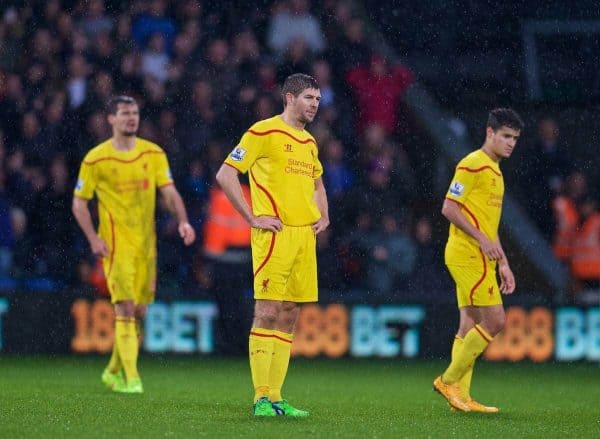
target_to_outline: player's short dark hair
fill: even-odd
[[[515,130],[520,131],[524,128],[524,123],[520,116],[513,110],[509,108],[497,108],[489,111],[488,119],[486,127],[491,127],[495,132],[503,126],[511,128]]]
[[[119,104],[130,104],[137,105],[136,100],[132,97],[124,95],[118,95],[110,98],[106,105],[106,110],[108,114],[116,115],[118,108]]]
[[[320,89],[319,85],[315,78],[309,75],[300,73],[296,73],[291,75],[287,77],[283,85],[282,90],[282,95],[284,106],[286,105],[286,99],[285,97],[287,93],[291,93],[295,97],[299,96],[301,92],[305,90],[310,88],[315,89]]]

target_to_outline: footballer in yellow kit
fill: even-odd
[[[497,240],[504,190],[503,177],[497,162],[493,161],[483,150],[479,149],[464,157],[458,164],[446,197],[458,203],[467,219],[493,241]],[[501,304],[502,300],[496,277],[497,262],[484,256],[476,240],[451,223],[445,254],[445,262],[457,286],[458,306],[483,306]]]
[[[315,246],[316,238],[310,226],[322,216],[314,200],[314,181],[322,175],[323,169],[318,157],[318,150],[313,136],[305,130],[298,130],[286,124],[279,115],[254,124],[243,136],[239,144],[224,162],[242,173],[249,172],[252,207],[255,216],[266,215],[280,217],[284,229],[276,234],[264,229],[252,228],[252,244],[255,299],[286,300],[296,302],[315,302],[318,298]]]
[[[168,209],[178,219],[178,232],[185,245],[191,245],[195,239],[195,232],[189,223],[184,203],[174,185],[164,151],[157,145],[137,137],[139,122],[139,108],[136,101],[128,96],[114,96],[108,103],[107,121],[112,127],[112,137],[90,150],[83,160],[74,193],[72,211],[89,244],[93,254],[102,258],[104,271],[115,312],[115,331],[112,355],[101,377],[102,382],[113,391],[123,393],[144,393],[137,366],[141,326],[148,304],[154,301],[156,281],[156,253],[155,214],[156,192],[158,187]],[[99,225],[98,231],[94,226],[88,203],[95,195],[98,201]]]
[[[96,194],[98,198],[99,234],[108,246],[109,255],[103,258],[103,266],[112,302],[131,300],[138,304],[148,304],[154,301],[156,278],[156,237],[154,219],[156,196],[156,189],[173,183],[165,153],[159,146],[141,138],[137,138],[133,149],[126,151],[118,151],[112,145],[112,140],[105,141],[88,152],[83,161],[75,191],[77,197],[90,199]]]
[[[249,359],[254,391],[253,415],[259,417],[281,415],[295,417],[307,417],[309,411],[297,409],[282,397],[282,387],[287,373],[295,327],[300,311],[300,303],[317,301],[316,236],[329,226],[328,204],[322,177],[323,169],[318,157],[318,150],[314,138],[304,128],[313,120],[317,112],[321,97],[318,82],[308,74],[294,74],[287,77],[282,87],[283,113],[256,123],[246,131],[217,173],[216,179],[233,205],[251,226],[251,244],[253,259],[255,309],[249,340]],[[247,171],[249,175],[252,207],[244,199],[238,175]]]
[[[498,108],[490,111],[488,115],[485,140],[480,149],[469,154],[459,162],[442,207],[442,215],[450,222],[449,235],[445,251],[445,262],[456,285],[457,302],[459,309],[459,326],[452,345],[450,363],[443,374],[434,379],[433,388],[443,396],[453,409],[469,412],[496,413],[500,410],[496,407],[485,405],[475,400],[471,395],[471,384],[475,362],[502,329],[506,320],[501,294],[512,294],[516,287],[515,279],[498,235],[504,191],[504,181],[499,165],[500,161],[510,157],[517,143],[524,125],[520,117],[514,110],[507,108]],[[498,271],[501,282],[498,286],[496,275]]]

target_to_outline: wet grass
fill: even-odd
[[[403,437],[532,437],[600,437],[600,418],[598,408],[600,385],[598,365],[587,363],[565,364],[478,364],[474,382],[474,395],[482,402],[501,406],[502,412],[496,415],[452,413],[440,396],[431,391],[431,382],[444,366],[443,362],[372,360],[294,360],[285,387],[287,397],[297,406],[312,411],[309,419],[253,419],[250,414],[251,390],[248,364],[244,358],[220,359],[200,357],[142,357],[140,366],[145,388],[144,395],[118,395],[102,387],[99,377],[107,359],[95,357],[21,357],[0,355],[0,437],[64,438],[103,437],[223,437],[299,438],[316,437],[396,438]]]

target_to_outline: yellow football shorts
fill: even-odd
[[[496,276],[496,264],[483,264],[476,266],[467,266],[447,265],[449,271],[456,285],[456,290],[458,306],[460,308],[467,306],[490,306],[502,304],[502,298],[500,293]]]
[[[282,230],[276,233],[260,229],[252,229],[251,242],[253,261],[254,283],[254,298],[261,300],[287,301],[294,302],[316,302],[318,298],[318,291],[316,253],[316,238],[310,225],[297,227],[288,226],[284,225]]]
[[[111,297],[111,302],[132,301],[136,304],[149,304],[154,302],[156,286],[156,257],[132,257],[128,255],[115,254],[112,258],[110,256],[103,259],[103,265],[108,287]]]

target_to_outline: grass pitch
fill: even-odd
[[[140,364],[145,390],[143,395],[114,394],[100,384],[100,375],[107,359],[95,357],[21,357],[0,355],[0,438],[87,438],[91,437],[144,438],[195,437],[294,438],[323,437],[362,438],[481,437],[485,438],[540,437],[600,437],[600,371],[597,364],[494,364],[481,362],[477,363],[473,392],[479,401],[500,406],[502,413],[494,415],[449,412],[448,405],[432,390],[431,381],[445,366],[445,362],[386,360],[292,360],[284,395],[294,404],[311,412],[308,419],[254,419],[250,414],[252,392],[247,361],[243,358],[221,359],[198,357],[141,357]]]

